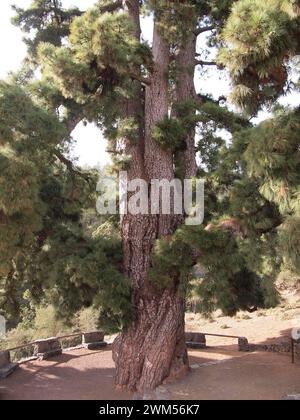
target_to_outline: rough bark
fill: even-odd
[[[175,98],[178,103],[183,103],[196,97],[195,85],[194,84],[195,61],[197,37],[192,32],[186,43],[180,50],[176,58],[176,66],[178,70],[178,76],[176,82]],[[195,129],[191,131],[186,139],[185,151],[176,157],[180,161],[180,165],[185,169],[183,175],[186,180],[196,176],[197,170],[195,146]]]
[[[136,294],[136,318],[131,328],[117,338],[114,344],[114,359],[116,363],[116,383],[119,388],[142,392],[149,389],[154,389],[163,382],[181,377],[188,371],[188,360],[184,338],[184,299],[178,297],[176,290],[166,290],[160,295],[149,292],[144,296],[142,292]]]
[[[143,392],[155,388],[165,381],[176,379],[186,374],[189,369],[184,330],[185,298],[178,291],[178,285],[175,278],[171,288],[161,290],[155,289],[149,278],[149,271],[151,264],[151,255],[156,239],[173,234],[178,224],[178,215],[152,215],[129,215],[123,216],[122,225],[124,264],[124,271],[130,279],[132,288],[132,302],[134,310],[132,326],[118,336],[113,345],[113,355],[116,366],[116,386],[120,389]],[[131,163],[128,175],[129,180],[137,177],[147,180],[149,184],[151,179],[165,179],[172,180],[174,176],[174,157],[171,151],[161,148],[152,137],[152,130],[154,125],[167,115],[169,108],[168,80],[169,52],[169,47],[161,37],[155,24],[153,42],[153,58],[154,62],[151,83],[146,87],[145,98],[145,112],[144,125],[141,129],[141,138],[138,145],[134,145],[123,138],[126,153],[131,155]],[[136,25],[136,35],[140,37],[139,22],[139,1],[125,1],[125,6]],[[142,99],[138,96],[127,104],[129,115],[133,115],[136,111],[140,111]],[[181,90],[178,95],[186,97],[186,78],[180,84]],[[188,147],[193,151],[191,138]],[[189,167],[195,167],[189,163]],[[194,173],[194,169],[188,170]],[[142,90],[137,88],[137,92]]]

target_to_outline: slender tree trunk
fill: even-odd
[[[149,271],[151,264],[151,256],[155,242],[159,238],[172,235],[178,226],[178,215],[142,215],[134,216],[129,214],[123,217],[122,224],[124,262],[124,271],[130,279],[132,288],[132,300],[134,311],[132,324],[128,329],[118,336],[113,345],[113,356],[116,366],[116,386],[120,389],[143,392],[149,389],[154,389],[165,381],[178,378],[186,374],[189,368],[185,339],[185,327],[184,323],[185,305],[185,297],[178,292],[178,284],[174,278],[173,287],[161,290],[155,289],[149,278]],[[168,77],[169,60],[170,54],[168,45],[161,37],[155,24],[153,42],[153,52],[154,66],[150,85],[146,88],[144,125],[141,129],[141,138],[138,145],[134,145],[124,139],[126,153],[132,155],[131,164],[128,174],[129,180],[138,177],[146,180],[151,188],[150,179],[156,179],[161,180],[165,179],[170,180],[174,179],[174,157],[171,151],[161,148],[152,137],[153,126],[167,115],[169,110]],[[139,1],[125,1],[125,5],[137,28],[137,37],[139,33]],[[128,105],[129,116],[141,109],[141,99],[138,94]],[[180,81],[181,90],[185,89]],[[193,75],[189,76],[193,83]],[[183,97],[187,93],[180,93]],[[137,87],[137,92],[142,90]]]

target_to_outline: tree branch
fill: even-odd
[[[216,28],[215,25],[208,25],[210,26],[196,28],[194,31],[194,34],[197,36],[203,33],[214,30]]]
[[[89,174],[83,172],[79,169],[75,167],[71,160],[67,159],[58,149],[54,149],[53,153],[56,158],[65,166],[70,173],[72,177],[78,176],[85,180],[90,185],[91,178]],[[81,114],[78,109],[78,111],[73,111],[63,122],[66,128],[66,136],[65,141],[69,135],[70,136],[72,132],[77,126],[81,122],[82,118]]]
[[[119,1],[113,1],[109,4],[104,6],[101,6],[100,9],[101,13],[110,13],[115,11],[123,6],[123,1],[121,0],[117,0]]]
[[[140,83],[144,85],[149,86],[151,83],[149,79],[141,76],[134,73],[130,73],[130,77],[135,80],[140,82]]]
[[[221,102],[226,102],[227,100],[228,99],[224,96],[221,96],[216,100],[212,98],[207,95],[199,94],[197,94],[195,98],[195,100],[201,104],[208,102],[213,103],[217,105],[220,105]]]
[[[67,131],[68,135],[70,136],[73,131],[81,121],[82,119],[82,118],[79,111],[75,113],[74,113],[66,118],[63,122],[65,124]]]
[[[89,174],[82,172],[77,168],[73,165],[72,161],[65,157],[60,151],[56,150],[54,150],[54,154],[59,161],[65,165],[68,170],[71,174],[72,177],[78,176],[82,178],[90,184],[90,182],[91,178]]]
[[[195,59],[195,65],[208,66],[218,66],[218,63],[214,61],[208,61]]]

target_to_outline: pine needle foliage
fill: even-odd
[[[268,0],[264,1],[254,0],[241,0],[234,3],[231,14],[225,26],[221,36],[226,46],[219,51],[219,61],[229,69],[234,87],[231,97],[234,103],[251,114],[256,113],[261,104],[270,104],[286,91],[288,87],[288,66],[289,58],[298,54],[300,49],[299,40],[299,10],[293,6],[293,2],[286,0]]]

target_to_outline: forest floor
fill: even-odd
[[[191,370],[189,375],[176,383],[164,385],[151,395],[145,396],[150,399],[207,400],[216,399],[227,400],[262,399],[275,400],[284,399],[289,395],[300,395],[300,357],[293,366],[290,355],[263,352],[249,353],[238,353],[237,340],[208,337],[207,342],[208,348],[204,350],[189,350]],[[15,373],[5,380],[0,381],[0,399],[9,400],[47,399],[96,400],[129,400],[136,397],[130,394],[115,392],[113,383],[114,369],[111,351],[108,347],[106,350],[94,351],[78,349],[65,352],[62,356],[46,361],[33,361],[23,364]],[[234,318],[223,317],[218,313],[209,321],[196,314],[186,314],[187,331],[246,336],[251,344],[280,343],[290,339],[291,329],[300,325],[300,294],[286,292],[285,302],[276,309],[260,311],[254,314],[240,313]]]

